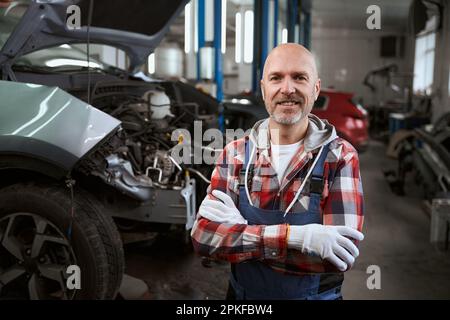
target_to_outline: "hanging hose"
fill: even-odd
[[[67,237],[69,242],[71,242],[72,236],[73,227],[74,213],[74,192],[73,187],[75,184],[75,180],[71,179],[70,175],[69,175],[67,180],[66,181],[66,185],[70,190],[71,197],[70,212],[70,220],[67,232]]]
[[[91,103],[91,91],[90,87],[91,83],[90,62],[90,55],[89,51],[90,43],[90,26],[92,22],[93,6],[93,0],[90,0],[89,3],[88,21],[87,26],[87,52],[86,50],[87,60],[88,80],[88,84],[87,93],[88,97],[87,98],[89,106]]]

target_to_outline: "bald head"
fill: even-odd
[[[313,76],[317,79],[318,75],[317,67],[313,56],[311,52],[303,46],[299,44],[293,43],[284,43],[286,44],[281,44],[274,48],[269,54],[266,59],[264,66],[262,78],[265,79],[274,62],[289,62],[294,61],[302,64],[304,68],[310,69]]]

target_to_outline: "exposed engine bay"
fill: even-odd
[[[144,83],[131,81],[97,83],[93,88],[90,100],[91,105],[116,118],[122,122],[121,128],[98,148],[80,163],[78,170],[86,176],[95,176],[99,178],[105,183],[127,196],[156,209],[157,203],[156,195],[163,196],[156,190],[162,190],[176,192],[167,197],[171,199],[176,193],[186,200],[184,211],[188,214],[187,228],[192,227],[193,219],[189,219],[189,215],[195,216],[196,209],[195,194],[203,195],[209,182],[208,178],[211,174],[212,166],[204,165],[187,165],[178,162],[171,155],[172,148],[183,141],[182,137],[173,141],[172,133],[176,130],[185,129],[192,133],[194,129],[194,121],[201,121],[203,130],[217,127],[217,113],[211,113],[211,107],[205,108],[195,102],[182,102],[167,95],[165,90],[170,91],[172,83]],[[154,221],[147,213],[143,214],[135,220]],[[114,207],[116,211],[120,205],[116,203]],[[78,96],[86,101],[86,97]],[[127,219],[134,218],[127,215]]]

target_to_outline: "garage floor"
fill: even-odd
[[[390,190],[381,170],[387,168],[395,168],[395,161],[385,158],[385,146],[378,142],[372,141],[367,152],[360,155],[361,169],[365,194],[366,214],[364,231],[366,238],[360,245],[361,253],[353,270],[347,272],[343,291],[345,299],[450,299],[450,250],[446,252],[429,243],[430,218],[422,208],[419,192],[411,182],[406,188],[407,196],[401,197],[394,195]],[[214,263],[208,269],[202,265],[201,258],[185,249],[174,235],[158,236],[153,243],[128,246],[126,251],[127,265],[127,273],[143,280],[148,284],[151,298],[156,299],[223,299],[226,293],[228,265],[224,264]],[[366,283],[370,275],[366,272],[369,265],[378,265],[381,271],[381,289],[368,290]]]

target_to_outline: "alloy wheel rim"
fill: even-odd
[[[0,219],[0,298],[11,298],[15,299],[26,298],[34,300],[47,299],[73,299],[77,290],[68,289],[66,284],[69,276],[66,272],[68,266],[77,264],[76,257],[73,251],[69,240],[56,226],[47,219],[36,214],[20,212],[6,215]]]

